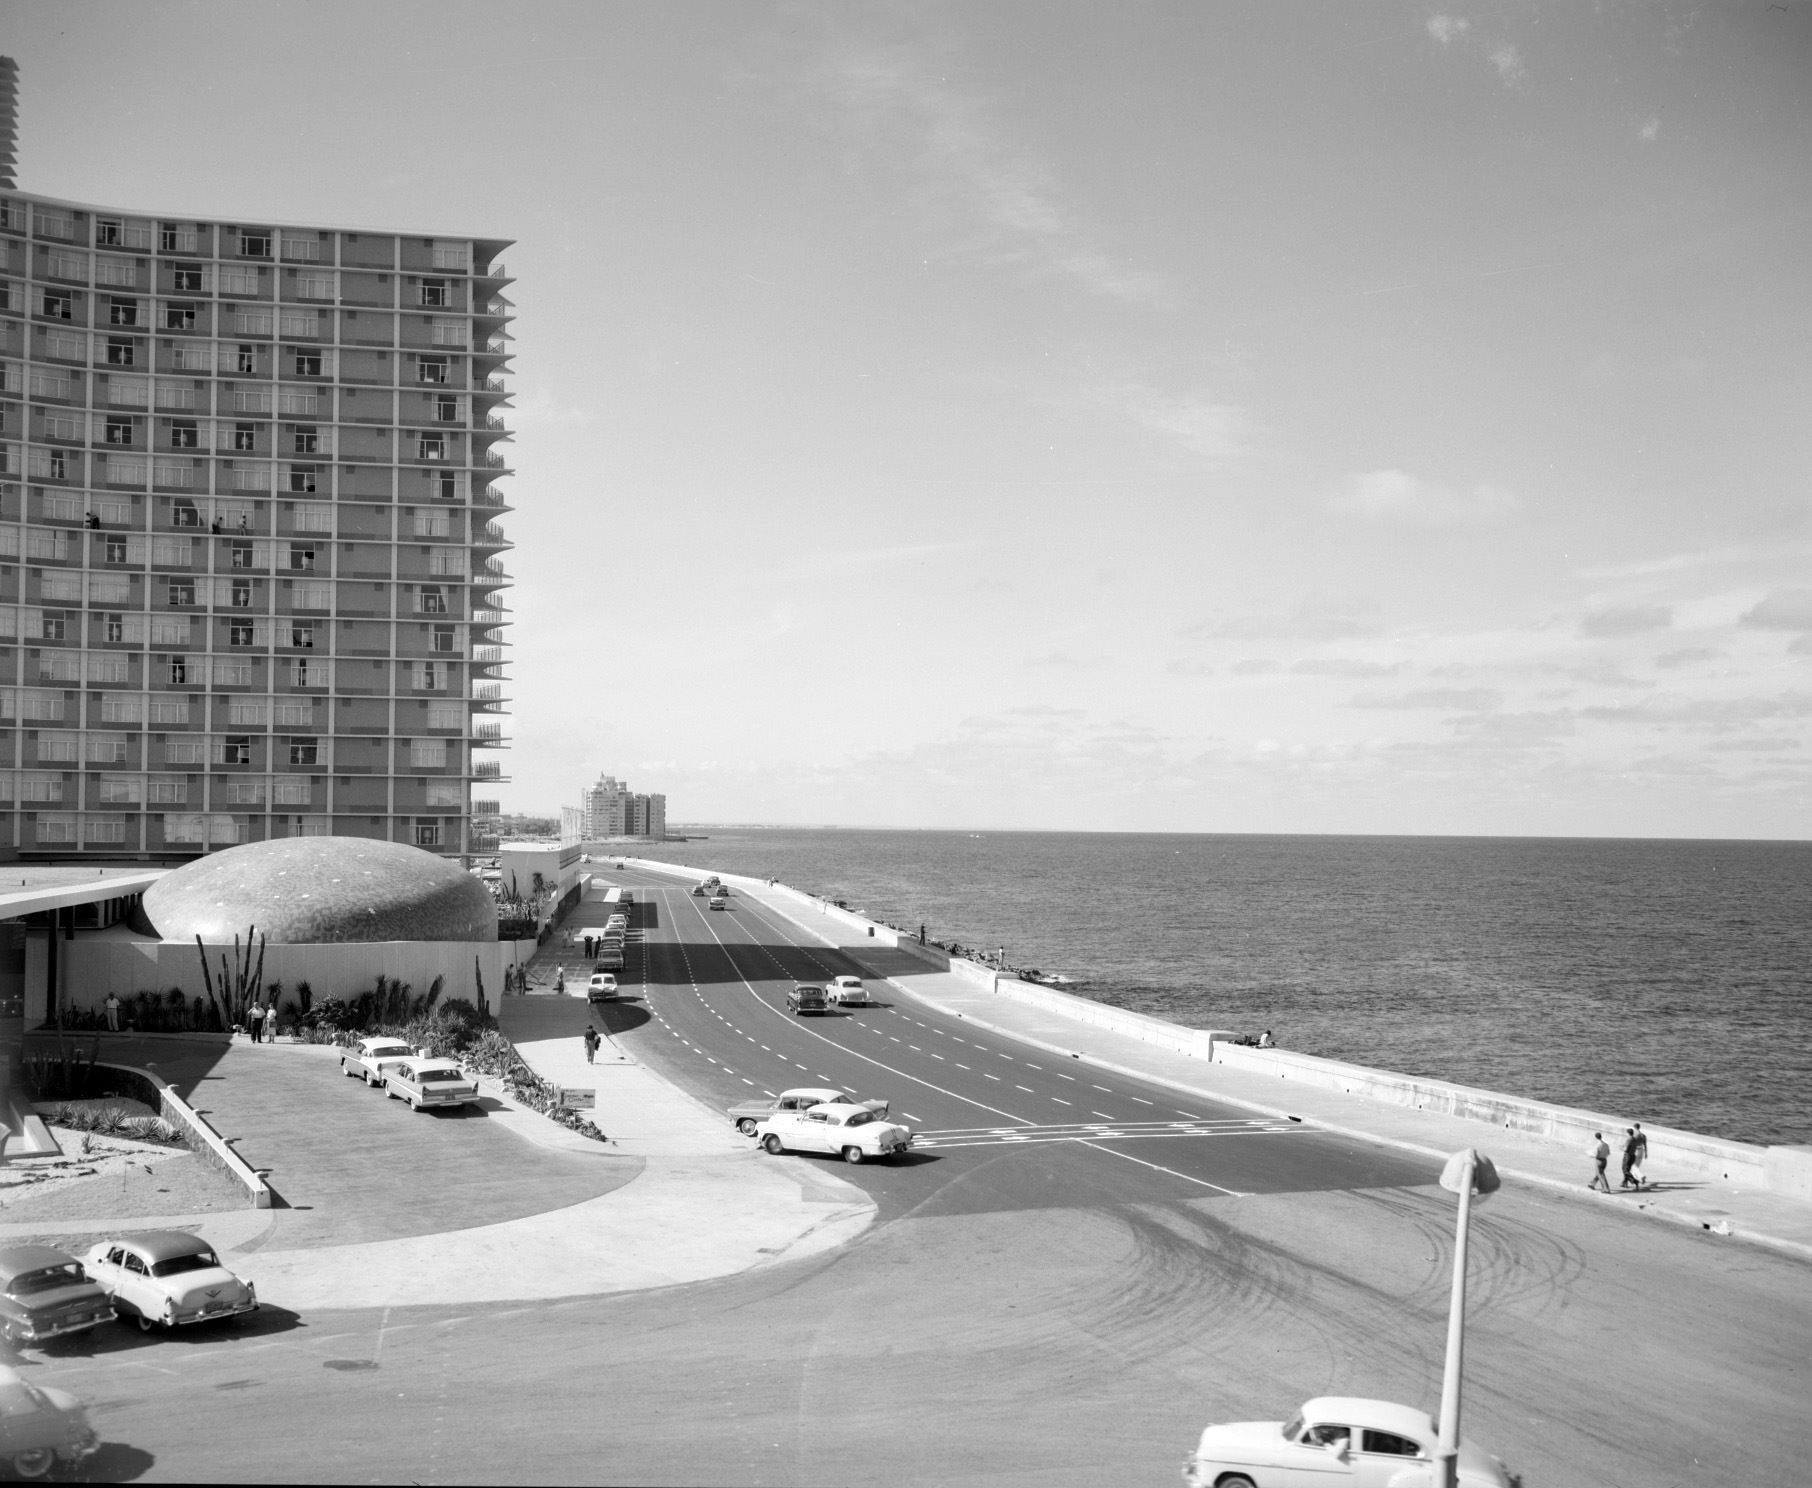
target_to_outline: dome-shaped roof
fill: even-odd
[[[496,939],[497,921],[492,897],[483,885],[453,862],[405,844],[350,837],[299,837],[253,843],[225,849],[175,869],[147,889],[142,900],[145,915],[162,939],[229,943],[252,927],[273,943],[332,943],[391,941],[488,941]]]

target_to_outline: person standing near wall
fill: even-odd
[[[115,992],[110,991],[104,1003],[107,1024],[109,1031],[116,1032],[120,1030],[120,1000]]]

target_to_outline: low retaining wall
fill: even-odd
[[[245,1187],[255,1208],[272,1208],[272,1192],[265,1180],[223,1139],[216,1130],[160,1077],[148,1070],[126,1065],[99,1063],[97,1067],[130,1074],[156,1091],[161,1112],[165,1118],[189,1132],[197,1151],[221,1168]]]

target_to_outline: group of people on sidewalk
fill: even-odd
[[[268,1007],[254,1000],[245,1012],[245,1028],[252,1043],[275,1042],[278,1028],[278,1009],[274,1004]]]
[[[1620,1188],[1641,1190],[1647,1182],[1645,1171],[1648,1143],[1639,1123],[1627,1128],[1623,1146]],[[1589,1189],[1611,1192],[1606,1170],[1612,1150],[1601,1132],[1596,1132],[1591,1152],[1595,1165],[1593,1177],[1588,1185]]]

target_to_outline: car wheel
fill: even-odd
[[[141,1313],[136,1318],[137,1326],[142,1333],[149,1334],[153,1332],[157,1325],[153,1319]]]
[[[754,1136],[756,1128],[756,1121],[751,1118],[742,1118],[737,1123],[737,1131],[746,1136]]]
[[[1251,1479],[1241,1474],[1232,1474],[1221,1478],[1217,1481],[1216,1488],[1257,1488]]]
[[[864,1160],[864,1155],[859,1146],[849,1145],[842,1148],[842,1155],[847,1164],[854,1165],[860,1165]]]
[[[781,1155],[784,1150],[782,1140],[776,1134],[770,1134],[763,1139],[762,1145],[767,1152],[772,1155]]]
[[[0,1338],[8,1347],[18,1347],[20,1341],[17,1333],[11,1324],[0,1326]]]
[[[54,1449],[47,1447],[38,1447],[15,1453],[11,1460],[11,1465],[19,1477],[30,1479],[44,1476],[49,1473],[55,1461]]]
[[[351,1077],[354,1073],[346,1059],[341,1059],[342,1074]]]

